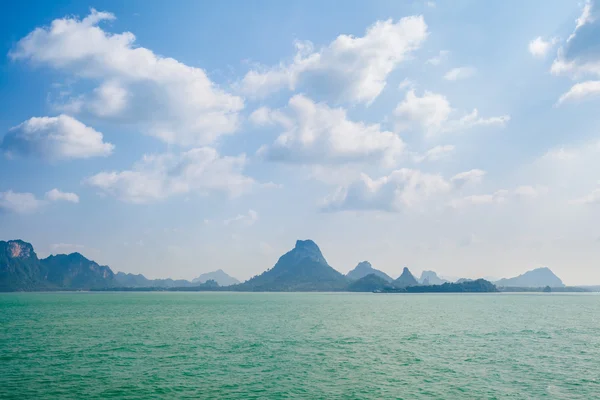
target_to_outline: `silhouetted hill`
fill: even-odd
[[[203,283],[208,281],[213,280],[218,283],[219,286],[226,286],[238,284],[241,282],[233,277],[229,275],[221,269],[211,272],[202,274],[198,277],[192,280],[192,283]]]
[[[423,271],[419,280],[419,283],[423,285],[440,285],[447,282],[449,281],[439,278],[435,271]]]
[[[40,261],[47,274],[46,277],[47,282],[59,288],[78,289],[84,289],[108,287],[115,286],[116,282],[114,278],[114,272],[107,266],[100,266],[96,262],[89,260],[79,253],[74,253],[67,255],[62,254],[54,255]]]
[[[528,271],[523,274],[513,278],[501,279],[495,282],[496,286],[509,287],[524,287],[535,288],[548,286],[551,287],[565,287],[564,283],[547,267],[543,267]]]
[[[368,292],[381,291],[387,288],[393,287],[392,283],[378,275],[374,274],[370,274],[352,282],[348,285],[347,290],[353,292]]]
[[[355,268],[346,274],[346,277],[352,280],[357,280],[367,276],[373,274],[391,283],[394,279],[382,271],[372,268],[372,265],[367,261],[363,261],[358,264]]]
[[[460,284],[461,283],[469,282],[473,281],[473,279],[467,278],[459,278],[461,279],[457,279],[454,283]]]
[[[410,286],[418,286],[419,284],[418,282],[407,267],[404,267],[402,274],[393,282],[395,287],[400,288],[404,288]]]
[[[147,279],[144,275],[118,272],[115,276],[118,286],[134,288],[150,288],[148,287],[161,288],[188,287],[196,286],[198,285],[187,280],[174,280],[169,278],[165,279]]]
[[[292,250],[280,257],[274,267],[243,283],[232,287],[233,290],[254,291],[318,291],[341,290],[346,289],[348,282],[345,276],[328,265],[319,248],[312,240],[298,240]]]

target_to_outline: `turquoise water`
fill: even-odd
[[[434,294],[220,293],[21,293],[0,295],[0,398],[84,398],[88,399],[205,398],[323,399],[446,398],[544,398],[585,399],[600,398],[600,296],[587,294]]]

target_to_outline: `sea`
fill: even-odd
[[[268,293],[178,293],[166,292],[138,293],[83,292],[77,293],[0,293],[0,399],[600,399],[600,295],[580,293],[489,294]]]

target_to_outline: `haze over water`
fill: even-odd
[[[541,398],[590,399],[600,394],[600,337],[599,332],[600,298],[595,294],[450,294],[392,295],[329,293],[14,293],[0,295],[0,398],[128,398],[313,398]]]

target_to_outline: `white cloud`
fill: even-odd
[[[399,90],[408,89],[412,89],[416,87],[416,82],[410,79],[406,78],[399,84],[398,88]]]
[[[65,201],[75,203],[79,203],[79,197],[77,194],[68,192],[63,192],[55,188],[45,193],[45,197],[50,201],[56,202],[57,201]]]
[[[535,198],[547,193],[548,189],[547,187],[537,185],[539,186],[523,185],[525,186],[520,186],[514,189],[513,193],[516,197],[526,199],[531,198]]]
[[[538,57],[540,58],[545,57],[549,50],[558,42],[558,38],[553,38],[547,41],[540,36],[538,36],[530,42],[528,47],[529,51],[534,57]]]
[[[483,194],[466,196],[458,199],[454,199],[448,204],[453,208],[463,208],[471,206],[494,204],[502,204],[512,200],[524,200],[536,198],[547,192],[547,188],[542,186],[520,186],[512,190],[499,190],[491,194]]]
[[[470,129],[479,126],[503,126],[510,120],[510,116],[506,115],[497,117],[484,118],[479,116],[477,108],[470,113],[458,119],[450,119],[451,114],[455,111],[451,106],[447,98],[443,95],[427,91],[420,97],[416,94],[414,90],[409,90],[406,94],[404,100],[398,104],[394,112],[397,119],[397,130],[405,130],[415,124],[425,131],[426,136],[431,136],[439,133]]]
[[[247,214],[239,214],[235,217],[227,219],[223,221],[225,225],[229,225],[233,223],[237,223],[242,225],[249,226],[253,225],[260,218],[257,212],[251,209],[250,209]]]
[[[187,145],[207,144],[215,141],[219,136],[232,133],[237,130],[239,123],[238,113],[244,108],[243,100],[221,89],[211,81],[204,70],[186,65],[174,59],[156,55],[152,50],[135,45],[135,36],[129,32],[114,34],[105,31],[97,25],[101,22],[116,19],[112,13],[93,11],[83,20],[69,17],[54,20],[49,27],[37,28],[18,42],[10,55],[13,60],[27,60],[36,65],[44,65],[70,73],[75,77],[95,82],[100,81],[100,86],[91,92],[74,96],[64,107],[115,122],[132,124],[137,128],[166,142]]]
[[[323,209],[327,211],[360,210],[376,210],[392,212],[421,205],[427,200],[434,196],[448,193],[456,189],[458,181],[462,180],[461,176],[475,175],[475,170],[459,174],[449,181],[438,174],[427,173],[417,170],[403,168],[393,172],[389,175],[374,180],[365,174],[361,174],[359,179],[345,186],[341,186],[330,196],[324,200]]]
[[[559,99],[557,105],[561,104],[568,101],[574,101],[583,100],[587,98],[598,96],[600,93],[600,81],[587,81],[585,82],[577,83],[570,88],[568,92],[564,93]]]
[[[387,77],[397,66],[408,58],[414,50],[418,49],[427,36],[427,27],[422,16],[404,17],[395,23],[391,20],[379,21],[367,29],[364,37],[355,37],[351,35],[340,35],[327,46],[317,51],[310,42],[296,42],[297,53],[291,63],[282,62],[277,66],[269,68],[264,67],[248,72],[239,85],[242,92],[252,96],[263,96],[286,87],[293,91],[300,87],[322,90],[324,95],[337,101],[344,101],[370,103],[381,93],[385,86]]]
[[[88,158],[98,156],[108,156],[113,152],[114,145],[104,142],[103,134],[67,115],[60,115],[56,117],[34,117],[9,130],[3,139],[0,148],[5,152],[11,155],[36,156],[50,160],[57,160],[79,158]]]
[[[466,67],[460,67],[454,68],[450,70],[444,75],[444,79],[451,81],[455,81],[459,80],[466,79],[472,76],[476,73],[476,69],[473,67],[464,66]]]
[[[38,199],[31,193],[20,193],[10,190],[5,192],[0,192],[0,211],[22,214],[28,214],[36,211],[44,205],[44,201]]]
[[[331,164],[349,162],[382,161],[389,164],[393,164],[398,156],[403,152],[405,146],[402,140],[394,133],[387,131],[382,131],[379,124],[368,125],[361,122],[349,121],[345,109],[339,108],[331,108],[323,103],[316,103],[302,95],[296,95],[289,100],[288,107],[284,111],[261,109],[259,117],[255,112],[251,118],[254,122],[265,124],[278,124],[285,130],[272,145],[264,146],[259,150],[259,154],[272,161],[309,164]]]
[[[480,117],[477,109],[473,109],[473,111],[457,120],[453,120],[449,121],[446,127],[446,131],[467,130],[479,126],[497,126],[502,127],[506,125],[510,120],[510,116],[506,115],[486,118]]]
[[[582,10],[582,14],[577,18],[576,22],[576,26],[575,30],[577,30],[585,25],[589,23],[594,22],[595,18],[592,14],[592,9],[593,5],[592,0],[586,0],[585,2]]]
[[[575,78],[578,78],[583,75],[590,75],[600,76],[600,51],[598,51],[597,40],[600,28],[599,20],[600,13],[596,4],[589,0],[584,3],[581,16],[577,19],[575,29],[563,45],[559,48],[557,56],[551,67],[552,74],[568,74]]]
[[[450,104],[445,96],[428,91],[425,91],[422,97],[418,97],[414,90],[409,90],[406,94],[404,99],[396,108],[394,112],[396,116],[400,117],[400,121],[415,122],[422,126],[427,131],[437,131],[441,129],[443,124],[447,121],[452,111]]]
[[[70,250],[75,249],[80,250],[85,248],[85,246],[76,244],[64,243],[57,243],[55,244],[51,244],[50,246],[52,250],[55,250],[64,251],[64,249],[68,249]]]
[[[179,154],[169,153],[157,155],[147,155],[130,170],[106,172],[102,172],[87,179],[86,183],[95,187],[108,194],[127,202],[138,203],[146,203],[193,192],[201,194],[206,194],[210,192],[222,192],[233,196],[237,196],[250,189],[255,183],[253,179],[243,175],[243,169],[246,163],[245,155],[234,157],[221,157],[214,148],[203,147],[193,149]]]
[[[571,204],[576,205],[589,205],[596,204],[600,203],[600,188],[597,188],[587,195],[573,200],[572,199]]]
[[[486,173],[485,171],[478,169],[471,169],[473,170],[466,171],[455,175],[451,178],[451,182],[458,187],[464,186],[468,184],[479,183],[482,181]]]
[[[417,155],[413,156],[413,160],[416,162],[431,161],[435,161],[440,159],[446,156],[455,150],[455,146],[451,145],[439,145],[430,149],[421,155]]]
[[[438,55],[427,60],[426,63],[427,64],[435,65],[436,66],[440,64],[447,59],[447,58],[450,53],[449,51],[445,50],[441,50],[438,54]]]

